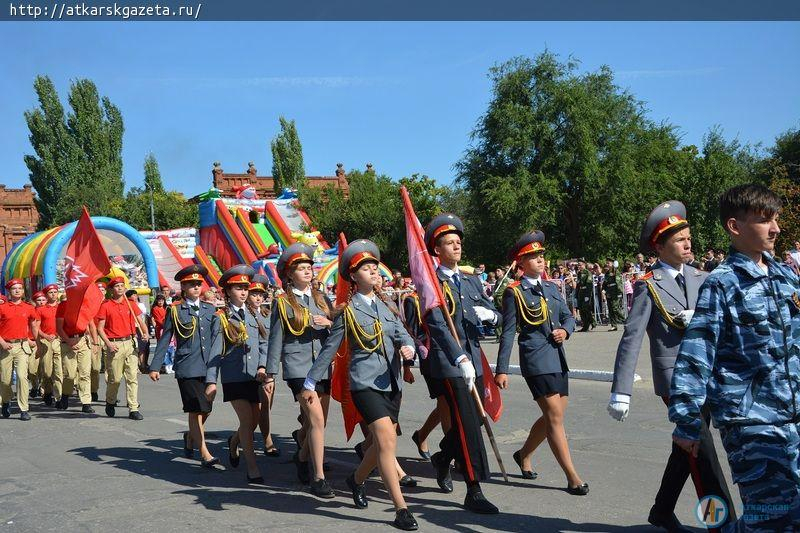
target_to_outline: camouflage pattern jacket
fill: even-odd
[[[765,272],[747,256],[732,249],[729,257],[710,274],[701,288],[694,316],[681,343],[671,382],[669,417],[676,425],[675,436],[699,441],[701,407],[708,400],[715,426],[772,424],[779,425],[798,420],[800,373],[800,286],[796,274],[764,253],[763,260],[769,269]]]

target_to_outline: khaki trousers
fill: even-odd
[[[122,378],[125,377],[127,402],[129,411],[138,411],[139,406],[138,399],[138,354],[136,338],[125,341],[114,342],[118,348],[116,354],[104,349],[106,365],[107,379],[106,404],[112,404],[116,402]]]
[[[91,377],[91,392],[96,394],[99,390],[100,374],[102,366],[102,354],[103,356],[101,345],[92,345]]]
[[[12,390],[11,385],[13,368],[16,368],[17,380],[17,401],[21,412],[28,412],[29,387],[28,374],[28,362],[32,351],[35,353],[35,349],[29,345],[27,341],[18,341],[11,344],[11,349],[7,351],[0,349],[0,402],[9,404],[12,396]]]
[[[54,340],[50,341],[39,339],[38,346],[40,356],[41,374],[43,378],[44,394],[55,394],[55,397],[60,398],[63,384],[63,372],[61,354],[61,341],[57,336]]]
[[[76,381],[79,398],[82,405],[91,405],[90,375],[91,363],[91,349],[90,336],[83,334],[73,348],[66,343],[61,344],[61,353],[63,372],[63,387],[61,394],[68,397],[72,394]]]

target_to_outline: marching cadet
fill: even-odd
[[[617,324],[624,322],[622,315],[622,304],[623,286],[622,277],[611,259],[607,259],[606,264],[606,273],[603,279],[602,285],[602,289],[605,294],[606,298],[610,328],[609,331],[618,331]]]
[[[239,446],[241,446],[247,465],[247,483],[260,484],[264,481],[257,464],[253,446],[254,432],[260,417],[259,405],[260,401],[259,390],[267,379],[266,371],[268,335],[257,319],[250,313],[246,312],[246,303],[251,279],[255,273],[252,267],[245,265],[236,265],[223,273],[219,280],[227,303],[226,307],[218,312],[219,330],[211,350],[211,358],[207,366],[205,394],[209,401],[213,401],[217,390],[217,380],[221,380],[224,402],[230,402],[240,423],[237,432],[228,439],[230,465],[236,469],[240,461]]]
[[[219,324],[215,306],[201,301],[199,297],[202,290],[203,279],[208,273],[207,269],[200,265],[195,264],[182,268],[173,278],[181,284],[181,301],[170,306],[166,314],[163,330],[157,344],[154,356],[149,368],[149,375],[152,381],[158,381],[160,377],[160,369],[173,336],[177,345],[173,362],[175,374],[183,406],[183,411],[188,414],[189,432],[184,433],[184,455],[188,458],[192,457],[196,446],[200,453],[202,467],[212,467],[220,461],[208,451],[204,435],[204,426],[212,410],[212,404],[205,396],[205,380],[213,343],[219,332]]]
[[[91,414],[95,412],[91,405],[91,384],[90,380],[91,364],[91,345],[94,339],[90,328],[94,326],[90,323],[85,330],[81,331],[70,329],[65,322],[65,317],[67,302],[63,300],[56,309],[56,327],[61,343],[62,381],[61,389],[56,396],[55,405],[57,409],[66,410],[69,405],[69,400],[74,388],[77,388],[79,399],[82,405],[82,413]]]
[[[363,239],[351,243],[344,251],[339,262],[339,276],[353,283],[355,292],[335,321],[323,348],[306,377],[301,394],[309,404],[317,401],[316,382],[327,377],[331,363],[346,336],[348,340],[349,353],[345,355],[345,362],[348,366],[350,389],[353,403],[369,428],[373,443],[364,452],[364,456],[359,466],[346,480],[357,508],[366,508],[368,504],[364,484],[371,471],[377,466],[385,486],[390,495],[396,510],[394,525],[403,530],[418,530],[418,524],[408,509],[401,491],[395,453],[397,435],[396,431],[402,395],[401,360],[414,360],[414,341],[405,329],[400,319],[379,297],[375,290],[380,284],[379,262],[381,253],[373,242]]]
[[[314,249],[301,243],[295,243],[286,248],[279,258],[277,264],[277,270],[286,292],[274,301],[271,317],[269,352],[267,371],[269,378],[273,379],[281,365],[283,379],[291,390],[296,402],[300,402],[302,428],[291,433],[299,448],[293,458],[297,471],[298,479],[304,484],[310,484],[312,493],[319,497],[330,498],[335,496],[324,475],[324,431],[330,399],[330,371],[325,378],[318,379],[315,387],[321,401],[310,403],[301,396],[305,379],[329,334],[333,312],[327,297],[312,286]],[[275,382],[269,382],[266,389],[270,395]],[[313,469],[313,481],[309,473],[309,461]]]
[[[93,402],[98,401],[99,395],[99,389],[100,375],[104,368],[102,353],[103,355],[102,344],[97,328],[99,320],[95,317],[90,325],[90,334],[92,338],[92,355],[90,376],[91,388],[91,398]],[[107,287],[105,283],[98,281],[96,285],[105,299],[107,292]]]
[[[544,256],[544,232],[536,231],[523,235],[512,248],[509,256],[523,271],[522,279],[509,285],[503,297],[503,328],[497,362],[495,382],[502,390],[508,387],[508,366],[515,335],[519,328],[519,356],[522,375],[542,413],[532,426],[527,439],[522,448],[514,453],[513,457],[526,479],[535,479],[538,475],[530,468],[530,457],[545,437],[567,478],[567,493],[574,495],[586,495],[589,491],[588,484],[583,482],[573,465],[562,420],[568,404],[568,369],[563,344],[574,331],[575,321],[555,284],[544,281],[540,278],[546,267]]]
[[[595,294],[593,280],[593,275],[587,267],[585,260],[581,259],[578,263],[578,275],[576,291],[577,304],[582,325],[581,332],[588,331],[596,326],[594,311]]]
[[[126,394],[129,413],[129,419],[142,421],[143,417],[139,411],[138,392],[138,354],[136,328],[140,329],[143,340],[150,340],[140,307],[126,298],[125,283],[123,277],[115,277],[109,280],[108,287],[111,291],[111,297],[103,302],[98,313],[98,333],[105,347],[104,355],[107,374],[106,406],[105,411],[107,416],[114,417],[119,387],[123,376],[126,382]]]
[[[29,398],[35,398],[41,396],[43,387],[43,367],[41,358],[42,354],[39,349],[38,341],[37,347],[29,357],[28,362],[28,380],[31,386],[29,393]],[[37,311],[37,315],[39,309],[46,304],[47,298],[43,291],[38,291],[32,295],[32,301]],[[41,316],[40,319],[40,334],[41,332]]]
[[[61,398],[63,375],[61,352],[61,340],[57,332],[56,315],[59,302],[58,286],[53,283],[44,287],[43,291],[46,296],[46,303],[36,309],[40,319],[38,346],[38,352],[41,360],[44,394],[43,399],[46,406],[53,406],[54,391],[56,397]]]
[[[269,337],[270,325],[270,318],[263,305],[270,280],[264,274],[255,274],[251,280],[246,305],[247,311],[253,315],[260,324],[259,330],[266,332],[266,336]],[[270,412],[274,396],[274,385],[271,393],[267,394],[265,386],[259,389],[261,404],[260,416],[258,423],[263,439],[263,449],[266,456],[275,457],[280,456],[280,449],[275,446],[271,433]],[[274,383],[274,377],[269,379]]]
[[[482,423],[472,390],[483,391],[483,372],[478,327],[483,322],[500,323],[500,316],[493,304],[485,294],[477,277],[459,273],[458,265],[462,252],[463,222],[453,214],[441,214],[433,219],[427,227],[424,239],[430,253],[437,256],[440,262],[437,275],[441,283],[446,304],[458,337],[457,342],[441,309],[436,308],[425,314],[425,322],[431,338],[429,357],[432,382],[437,390],[442,390],[450,410],[451,425],[440,444],[440,451],[432,455],[431,461],[436,471],[437,483],[444,492],[452,492],[453,488],[450,472],[450,462],[457,460],[467,485],[467,493],[464,502],[466,508],[478,514],[497,514],[499,509],[486,499],[480,487],[480,481],[489,478],[489,467],[480,427]]]
[[[672,440],[688,453],[699,457],[702,453],[706,405],[710,406],[711,417],[720,431],[734,482],[738,485],[744,510],[742,519],[734,525],[737,531],[772,532],[795,532],[800,530],[800,336],[800,280],[789,268],[775,261],[772,255],[779,230],[777,219],[782,207],[781,198],[762,185],[748,184],[732,188],[722,194],[719,206],[720,220],[731,241],[730,254],[707,278],[700,291],[694,316],[682,339],[670,387],[669,417],[676,425]],[[732,509],[729,497],[725,503]]]
[[[648,216],[641,232],[640,247],[643,252],[655,251],[659,258],[650,272],[635,284],[632,306],[617,350],[612,390],[607,412],[614,418],[623,422],[628,415],[635,369],[645,334],[649,336],[654,392],[668,405],[670,394],[670,382],[679,346],[696,304],[699,290],[707,274],[685,264],[691,252],[691,234],[684,204],[671,200],[656,207]],[[649,514],[647,522],[670,531],[687,531],[674,514],[674,509],[683,487],[691,472],[689,456],[674,444],[654,503]],[[732,513],[731,498],[720,467],[708,424],[708,409],[704,408],[699,430],[702,436],[702,451],[697,462],[704,493],[723,497]]]
[[[31,354],[35,353],[39,322],[39,316],[34,306],[23,300],[25,291],[22,279],[15,278],[8,281],[5,286],[9,293],[7,302],[0,306],[0,403],[3,418],[10,418],[10,409],[12,372],[16,369],[17,381],[17,400],[20,411],[20,420],[27,421],[31,419],[28,412],[29,404],[28,362]]]

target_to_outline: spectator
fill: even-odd
[[[166,318],[167,309],[166,300],[163,294],[158,294],[155,299],[150,314],[150,324],[152,327],[156,341],[160,339],[163,329],[164,322]]]
[[[487,281],[487,274],[485,271],[485,265],[483,264],[479,264],[477,268],[474,270],[474,274],[479,277],[479,279],[483,282]]]
[[[716,260],[715,255],[713,249],[708,249],[705,256],[705,260],[703,266],[703,270],[710,272],[714,270],[719,264],[719,261]]]
[[[792,269],[795,274],[800,274],[800,268],[798,268],[798,264],[794,262],[791,251],[784,251],[783,261],[785,265]]]
[[[644,256],[642,253],[638,253],[636,257],[636,262],[634,266],[635,270],[638,272],[646,272],[647,268],[647,264],[645,263]]]
[[[795,240],[793,245],[793,249],[791,251],[792,257],[794,264],[800,267],[800,241]]]

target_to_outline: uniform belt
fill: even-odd
[[[109,338],[109,341],[113,342],[124,341],[129,340],[133,338],[133,335],[129,335],[127,336],[115,338]]]
[[[11,339],[5,341],[8,343],[17,343],[26,342],[30,339],[26,338],[23,338],[19,339]]]
[[[67,337],[70,339],[74,339],[83,337],[85,335],[85,331],[84,333],[81,333]]]

